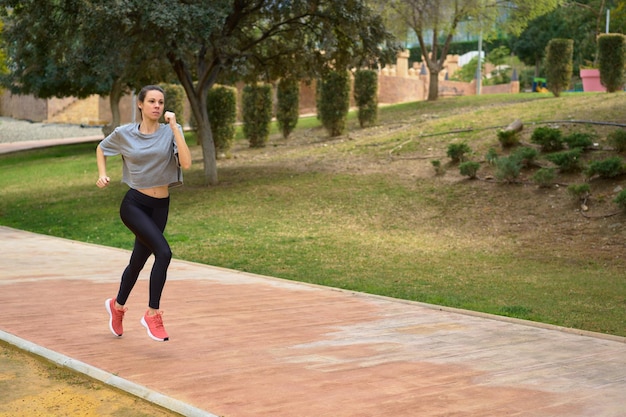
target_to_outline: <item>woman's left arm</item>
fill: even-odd
[[[178,157],[181,168],[186,170],[190,168],[192,164],[192,160],[190,151],[182,134],[176,122],[176,115],[172,112],[168,111],[164,113],[164,118],[168,123],[173,132],[175,138],[178,151]]]

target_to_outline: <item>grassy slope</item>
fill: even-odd
[[[557,324],[626,336],[626,289],[621,258],[571,249],[572,231],[586,224],[559,195],[557,219],[562,219],[560,228],[543,230],[543,240],[533,229],[550,227],[538,220],[546,208],[538,209],[532,199],[537,197],[536,190],[510,188],[435,176],[427,169],[431,159],[444,160],[448,143],[465,140],[476,153],[471,157],[480,160],[488,148],[498,145],[494,130],[483,127],[505,126],[519,116],[525,123],[569,119],[621,121],[620,110],[626,100],[623,95],[575,94],[556,99],[538,93],[507,96],[462,97],[431,103],[413,103],[381,109],[380,126],[360,131],[352,118],[350,136],[329,140],[314,119],[304,120],[289,141],[274,137],[267,149],[253,150],[238,142],[231,159],[219,163],[220,186],[203,187],[201,163],[186,175],[186,187],[173,190],[172,210],[167,234],[176,257],[256,273]],[[96,170],[92,144],[33,151],[0,157],[0,224],[57,236],[129,249],[133,238],[117,218],[118,205],[126,187],[116,183],[103,192],[94,186]],[[596,228],[587,235],[591,245],[605,238]],[[111,159],[110,173],[122,173],[119,160]],[[430,134],[473,128],[471,132],[426,136]],[[619,230],[607,238],[619,242],[622,237]],[[522,196],[511,205],[511,193]],[[198,147],[193,149],[196,160],[201,159]],[[610,221],[623,222],[623,216]],[[553,198],[548,193],[538,198]]]

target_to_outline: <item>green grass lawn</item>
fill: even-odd
[[[250,151],[240,139],[233,155],[240,153],[246,157],[218,162],[220,185],[204,187],[199,146],[192,146],[195,166],[186,175],[186,186],[172,190],[171,216],[166,233],[176,258],[249,272],[387,296],[509,316],[581,329],[626,336],[626,286],[622,263],[604,262],[583,256],[554,257],[546,248],[520,249],[515,236],[490,233],[476,234],[458,214],[464,211],[470,194],[478,191],[433,177],[415,182],[381,169],[363,172],[353,169],[325,169],[325,163],[341,161],[384,160],[397,145],[407,142],[396,155],[420,152],[427,155],[439,152],[449,138],[418,137],[426,133],[472,127],[507,125],[523,108],[525,120],[545,120],[547,114],[554,118],[578,118],[590,113],[579,106],[598,106],[604,120],[618,120],[618,111],[602,110],[602,102],[615,96],[570,96],[562,100],[551,100],[545,95],[522,95],[463,97],[430,103],[412,103],[381,108],[380,123],[358,139],[328,140],[314,117],[302,121],[295,134],[305,135],[302,147],[275,136],[267,148]],[[131,249],[133,238],[118,218],[118,207],[127,187],[117,182],[121,177],[120,158],[109,158],[109,174],[114,178],[109,189],[101,190],[95,186],[96,175],[94,143],[50,148],[0,156],[0,224],[29,231],[115,247]],[[485,131],[474,131],[460,136],[482,152],[488,145]],[[350,118],[350,130],[357,131],[354,115]]]

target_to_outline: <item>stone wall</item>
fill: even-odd
[[[36,122],[40,122],[46,120],[48,115],[48,101],[34,98],[33,96],[29,96],[15,95],[5,90],[0,96],[0,116],[9,117],[22,120],[28,120]]]

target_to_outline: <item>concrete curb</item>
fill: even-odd
[[[99,381],[114,388],[118,389],[172,411],[188,417],[218,417],[218,416],[190,405],[181,401],[166,396],[160,393],[107,372],[95,367],[48,349],[6,332],[0,330],[0,340],[1,340],[17,348],[50,361],[62,367],[65,367]]]

